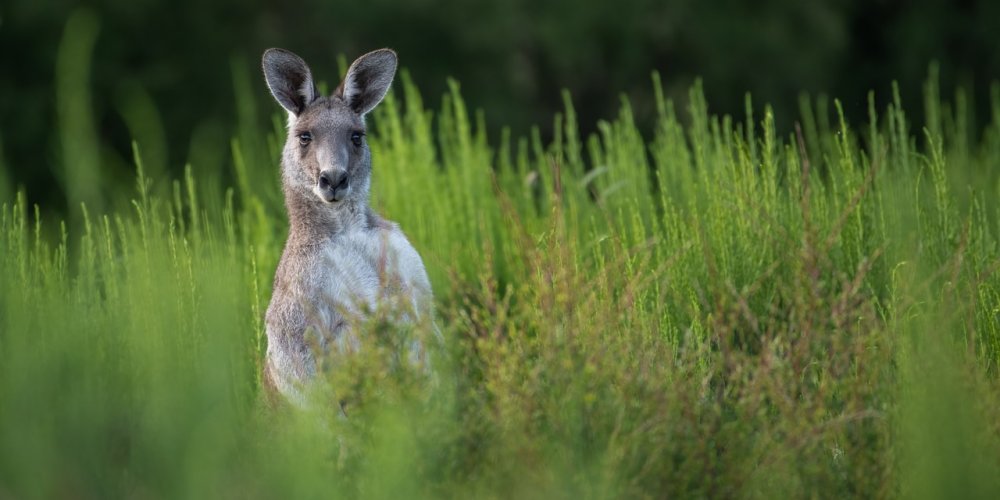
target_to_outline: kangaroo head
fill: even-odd
[[[365,137],[365,115],[379,103],[388,91],[396,70],[397,56],[391,49],[380,49],[361,56],[351,64],[344,79],[331,96],[321,96],[316,89],[310,69],[300,57],[286,50],[273,48],[263,53],[263,68],[267,84],[273,96],[289,113],[288,133],[282,157],[282,176],[286,194],[295,194],[318,205],[335,207],[347,200],[366,202],[369,194],[371,167],[371,156]]]

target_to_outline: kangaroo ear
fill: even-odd
[[[350,108],[360,115],[366,114],[382,100],[390,88],[397,66],[397,57],[395,52],[389,49],[380,49],[361,56],[353,62],[348,70],[344,80],[338,88],[336,94],[343,98]]]
[[[288,111],[296,115],[300,114],[318,96],[312,77],[311,72],[305,61],[295,54],[284,49],[270,48],[263,53],[262,64],[266,82],[273,96]]]

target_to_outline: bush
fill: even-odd
[[[6,496],[425,497],[621,496],[794,497],[984,496],[997,493],[1000,400],[996,378],[1000,332],[997,229],[1000,149],[1000,87],[995,87],[993,123],[981,141],[970,138],[961,107],[942,106],[935,81],[927,86],[926,132],[916,137],[898,99],[863,128],[849,128],[837,102],[802,102],[801,130],[781,136],[771,111],[739,121],[709,114],[700,85],[693,87],[683,112],[654,85],[657,125],[650,141],[640,135],[629,103],[584,140],[568,97],[552,142],[544,146],[538,134],[489,146],[481,116],[472,120],[454,84],[433,124],[416,88],[404,77],[402,86],[377,111],[371,136],[375,170],[373,205],[405,230],[428,264],[445,341],[433,353],[433,373],[411,371],[401,363],[396,329],[373,323],[361,355],[330,360],[331,393],[317,393],[310,413],[273,410],[259,403],[263,338],[262,316],[286,228],[275,167],[284,131],[280,116],[268,132],[244,122],[233,142],[233,188],[209,169],[193,163],[181,179],[146,175],[147,156],[135,146],[136,182],[99,212],[80,205],[71,224],[42,221],[23,193],[3,204],[0,223],[0,493]],[[346,392],[353,402],[348,417],[339,417],[339,400]]]

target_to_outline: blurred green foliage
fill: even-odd
[[[708,4],[430,4],[282,5],[125,3],[85,7],[13,1],[0,6],[2,48],[0,168],[0,497],[302,498],[467,497],[736,497],[995,498],[1000,488],[1000,237],[1000,85],[987,86],[975,79],[996,74],[997,58],[989,43],[992,4],[927,2]],[[400,368],[396,330],[374,323],[361,355],[335,360],[310,414],[286,413],[260,405],[261,321],[287,226],[275,172],[285,124],[255,71],[261,47],[283,45],[302,53],[332,85],[339,55],[392,44],[412,70],[374,114],[370,136],[375,162],[373,205],[403,227],[424,258],[435,289],[444,345],[437,346],[433,376]],[[344,393],[357,403],[348,419],[336,417]],[[748,87],[774,99],[774,108],[743,97]],[[845,96],[845,101],[797,96],[799,89]],[[930,57],[941,60],[921,89],[915,89]],[[951,91],[951,78],[966,71],[970,90]],[[470,112],[462,93],[489,113]],[[549,125],[521,134],[534,119]],[[709,79],[687,88],[696,73]]]
[[[233,69],[252,77],[254,98],[272,109],[255,68],[264,47],[283,46],[304,55],[319,77],[335,83],[338,55],[352,57],[376,47],[394,46],[432,107],[440,102],[448,75],[460,80],[469,102],[485,109],[491,137],[498,137],[501,125],[512,126],[515,135],[527,134],[531,125],[540,124],[543,138],[552,138],[551,116],[561,108],[561,88],[572,90],[584,133],[617,110],[619,91],[631,96],[640,129],[649,134],[655,115],[648,74],[655,68],[663,75],[667,94],[682,103],[693,80],[702,75],[714,112],[742,113],[744,92],[750,91],[762,102],[774,102],[779,130],[791,131],[796,110],[794,97],[800,90],[842,98],[848,118],[863,119],[867,112],[866,92],[875,88],[883,98],[893,78],[903,82],[903,103],[919,110],[919,87],[930,61],[941,61],[943,88],[960,79],[971,92],[971,120],[986,120],[988,82],[1000,74],[1000,56],[995,35],[1000,29],[1000,3],[986,0],[828,0],[739,2],[731,0],[618,0],[611,2],[571,0],[506,0],[318,1],[218,0],[206,1],[96,0],[83,3],[65,0],[9,0],[0,5],[0,133],[9,163],[20,167],[6,175],[51,210],[61,210],[68,183],[82,182],[61,167],[80,163],[84,171],[94,163],[93,155],[63,159],[56,126],[60,106],[71,106],[88,91],[93,97],[93,131],[100,139],[101,168],[119,179],[127,174],[131,138],[137,138],[150,153],[150,172],[168,169],[176,173],[189,161],[207,168],[223,168],[234,123]],[[75,26],[69,22],[76,8],[87,8],[87,28],[95,30],[93,68],[72,85],[83,88],[56,90],[53,75],[59,49],[78,50],[62,42]]]
[[[404,229],[427,264],[444,342],[432,344],[430,373],[404,362],[409,331],[375,320],[363,330],[357,354],[330,354],[307,412],[269,407],[262,391],[263,313],[287,228],[275,167],[286,132],[280,114],[266,129],[240,118],[232,140],[232,182],[195,163],[178,177],[146,172],[156,160],[135,144],[133,172],[119,183],[99,179],[109,198],[104,212],[80,205],[69,224],[47,216],[21,192],[0,204],[0,498],[154,498],[996,498],[1000,488],[1000,169],[1000,84],[992,86],[992,122],[980,139],[969,135],[964,93],[944,98],[933,78],[923,87],[928,121],[916,126],[898,102],[871,108],[868,123],[817,118],[841,112],[839,101],[803,101],[800,133],[779,134],[772,111],[735,119],[711,114],[700,85],[679,105],[654,84],[656,127],[643,139],[628,101],[593,134],[583,135],[570,100],[559,113],[552,142],[532,137],[491,142],[454,85],[433,116],[406,77],[373,115],[369,139],[374,161],[373,206]],[[74,127],[90,110],[76,106],[59,118],[68,142],[87,151],[94,136]],[[71,87],[82,69],[60,64],[59,88]],[[253,107],[247,84],[236,82],[241,109]],[[88,17],[80,17],[75,33],[86,40]]]

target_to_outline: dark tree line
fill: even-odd
[[[989,0],[765,0],[758,2],[686,0],[659,1],[517,0],[429,0],[353,2],[310,0],[292,3],[273,0],[140,0],[68,1],[9,0],[0,5],[0,141],[9,178],[43,201],[60,195],[46,188],[62,162],[57,133],[56,62],[68,18],[81,7],[89,10],[96,27],[89,81],[102,160],[128,164],[130,131],[146,122],[145,134],[159,137],[158,160],[175,172],[198,151],[220,147],[205,158],[224,156],[236,117],[233,73],[250,75],[260,111],[272,111],[256,66],[263,48],[283,45],[313,61],[318,78],[336,79],[337,55],[352,57],[375,47],[394,46],[432,107],[450,75],[461,82],[463,94],[471,105],[484,108],[493,135],[506,124],[518,135],[534,124],[551,127],[551,116],[562,108],[560,89],[571,89],[581,125],[589,131],[598,119],[614,115],[623,92],[633,100],[639,120],[649,122],[652,97],[650,70],[661,72],[668,95],[683,102],[689,85],[701,75],[713,111],[742,116],[745,91],[753,92],[755,103],[772,102],[781,125],[794,121],[799,91],[840,96],[851,119],[861,121],[867,116],[867,91],[876,90],[882,103],[888,99],[891,80],[899,80],[909,110],[919,113],[920,89],[930,61],[940,62],[943,89],[959,84],[972,88],[979,120],[987,118],[989,81],[1000,77],[1000,2]]]

